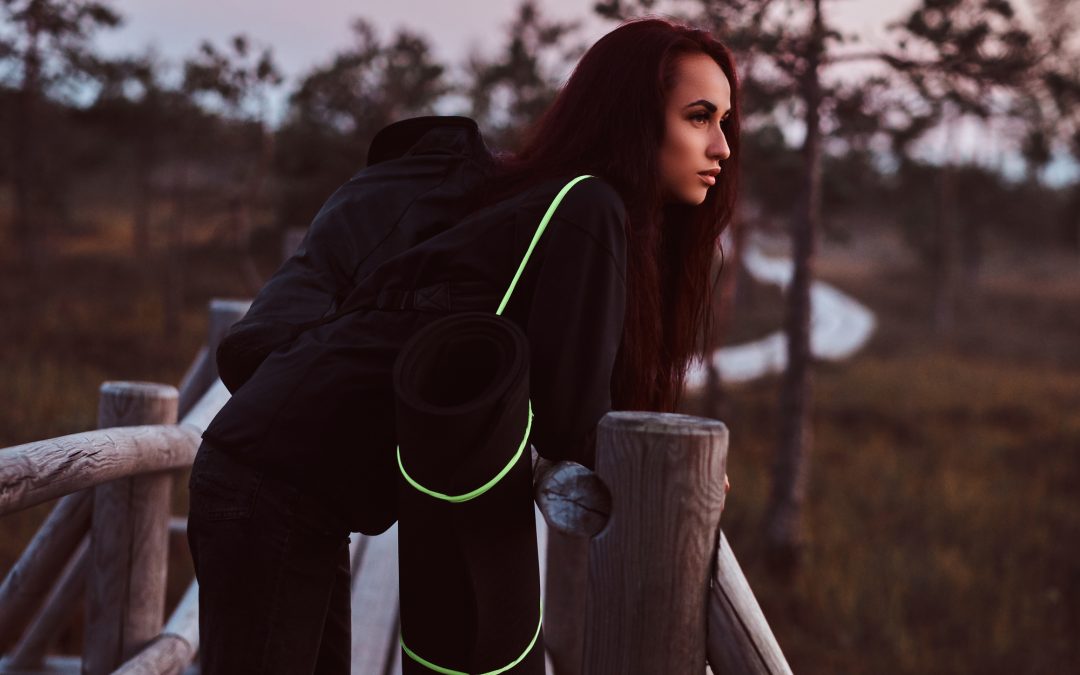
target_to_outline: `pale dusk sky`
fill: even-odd
[[[302,3],[285,0],[113,0],[111,4],[126,18],[122,28],[101,33],[96,42],[108,54],[140,52],[151,46],[166,60],[175,63],[192,54],[204,38],[219,45],[241,31],[260,44],[269,46],[288,81],[272,98],[273,119],[278,119],[285,95],[297,78],[351,42],[350,23],[360,15],[372,21],[381,40],[389,39],[398,28],[406,27],[425,36],[431,42],[435,58],[456,69],[472,48],[491,56],[504,45],[505,28],[516,12],[519,2],[508,0],[314,0]],[[864,47],[885,43],[885,24],[901,17],[915,5],[915,0],[833,0],[825,4],[831,20],[846,34],[859,34]],[[582,21],[581,39],[588,45],[617,25],[601,19],[591,10],[594,0],[538,0],[542,14],[553,19]],[[995,133],[974,128],[960,131],[962,146],[985,157],[1005,151]],[[1028,0],[1020,0],[1018,10],[1028,12]]]
[[[295,77],[350,43],[350,21],[359,15],[371,19],[381,37],[388,38],[398,27],[407,27],[429,38],[437,58],[452,64],[459,63],[472,46],[489,55],[500,47],[504,38],[503,27],[513,18],[519,3],[512,0],[312,0],[305,3],[283,0],[113,0],[112,4],[126,19],[120,29],[102,32],[96,42],[109,53],[139,51],[152,44],[166,59],[177,60],[194,52],[201,39],[220,44],[239,31],[271,47],[286,76]],[[913,0],[836,0],[827,4],[831,17],[845,32],[857,32],[870,40],[883,34],[885,23],[900,16],[913,4]],[[590,44],[616,25],[598,18],[592,10],[593,0],[540,0],[541,13],[554,19],[582,21],[581,37]]]

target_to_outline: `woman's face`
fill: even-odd
[[[728,158],[731,152],[722,125],[731,109],[731,90],[729,81],[717,63],[709,55],[698,53],[681,57],[676,63],[676,76],[674,88],[669,92],[665,106],[665,134],[659,150],[659,167],[662,195],[666,203],[702,204],[719,170],[721,161]]]

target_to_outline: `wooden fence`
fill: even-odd
[[[228,326],[246,312],[247,302],[216,300],[211,303],[208,341],[177,388],[153,383],[107,382],[101,386],[97,430],[0,449],[0,516],[59,499],[0,587],[0,646],[11,645],[0,660],[0,673],[166,674],[193,673],[198,644],[198,588],[194,580],[166,620],[165,585],[169,543],[181,541],[187,519],[170,517],[170,492],[176,475],[191,466],[203,430],[230,395],[216,376],[215,349]],[[720,529],[728,432],[721,422],[694,417],[645,413],[610,413],[598,428],[597,472],[566,461],[553,466],[534,455],[534,477],[549,670],[558,674],[703,673],[709,663],[718,674],[778,674],[791,672]],[[352,536],[353,674],[381,675],[401,672],[398,632],[396,526],[378,537]],[[85,597],[85,637],[82,656],[48,656],[51,643],[81,597]]]

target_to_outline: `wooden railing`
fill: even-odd
[[[534,483],[542,554],[545,550],[545,636],[550,664],[558,675],[625,673],[702,673],[709,662],[719,675],[791,672],[719,527],[727,452],[727,430],[721,422],[688,416],[645,413],[610,413],[598,427],[597,472],[569,462],[552,465],[534,456]],[[203,430],[230,395],[216,377],[215,348],[228,326],[246,312],[247,302],[213,300],[208,341],[177,388],[160,384],[106,382],[101,388],[97,430],[0,449],[0,516],[60,498],[0,587],[0,645],[15,644],[0,661],[0,673],[181,673],[194,660],[198,647],[198,588],[194,580],[166,622],[164,614],[165,580],[170,532],[183,533],[186,521],[170,516],[170,492],[175,474],[191,466]],[[393,529],[380,537],[353,536],[353,568],[354,638],[354,671],[373,674],[400,672],[397,650],[396,542]],[[85,638],[82,658],[47,657],[48,646],[82,595],[86,598]]]
[[[0,587],[0,645],[15,643],[0,662],[0,672],[147,673],[178,673],[190,663],[197,649],[197,586],[193,583],[167,623],[163,619],[170,523],[171,488],[176,474],[191,466],[203,430],[230,394],[217,379],[213,353],[226,328],[246,311],[246,302],[213,301],[208,340],[179,387],[147,383],[105,382],[100,389],[98,430],[0,449],[0,516],[60,498]],[[81,597],[85,596],[84,646],[81,661],[47,659],[49,645]]]

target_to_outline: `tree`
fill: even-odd
[[[1038,36],[1043,56],[1038,76],[1027,80],[1026,96],[1021,98],[1020,112],[1028,127],[1023,150],[1029,167],[1029,179],[1034,179],[1055,155],[1071,157],[1074,164],[1080,164],[1080,6],[1069,0],[1037,0],[1035,7],[1038,21]],[[1071,188],[1071,197],[1059,217],[1060,241],[1070,246],[1080,255],[1080,180],[1075,180]]]
[[[253,49],[249,39],[243,35],[235,35],[229,42],[228,51],[223,51],[204,41],[196,54],[184,62],[184,90],[192,96],[208,98],[207,104],[220,106],[226,120],[236,127],[234,135],[240,137],[240,146],[232,153],[233,177],[227,200],[228,204],[230,239],[245,261],[244,270],[253,293],[263,284],[250,255],[250,238],[253,227],[252,212],[260,190],[270,170],[273,153],[273,137],[268,124],[268,92],[283,81],[269,47],[259,51]]]
[[[166,130],[183,128],[183,125],[168,124],[165,119],[182,117],[193,105],[186,93],[168,88],[161,80],[167,66],[152,49],[141,55],[121,57],[101,64],[101,87],[89,111],[105,130],[108,137],[131,149],[130,162],[131,190],[134,195],[132,219],[132,247],[134,255],[141,260],[151,262],[151,206],[154,199],[153,178],[166,152],[169,139]]]
[[[1011,115],[1041,58],[1030,32],[1021,26],[1008,0],[925,0],[902,21],[891,26],[898,36],[896,50],[872,56],[884,61],[917,95],[919,100],[927,109],[916,133],[906,128],[894,148],[901,156],[929,128],[943,129],[945,138],[937,183],[936,217],[921,223],[933,233],[924,239],[936,247],[931,258],[934,262],[934,324],[941,333],[951,332],[960,299],[967,296],[974,273],[962,274],[962,260],[977,255],[978,229],[962,233],[956,185],[957,162],[954,144],[956,127],[967,116],[983,121]]]
[[[306,225],[331,191],[365,165],[368,146],[379,129],[402,118],[433,113],[435,104],[451,89],[445,78],[445,67],[433,59],[429,43],[424,37],[407,30],[399,30],[387,43],[380,40],[373,26],[367,20],[358,18],[352,23],[353,44],[333,56],[330,61],[309,71],[289,97],[286,119],[278,135],[279,143],[275,161],[278,175],[282,179],[277,210],[279,225],[293,227]]]
[[[100,63],[89,48],[89,39],[98,29],[117,27],[121,22],[120,16],[105,3],[82,0],[0,0],[0,10],[10,31],[0,38],[0,62],[10,66],[18,93],[12,133],[11,175],[14,183],[14,217],[13,230],[15,243],[24,258],[39,271],[43,264],[44,211],[55,203],[54,195],[59,191],[46,189],[47,183],[62,170],[62,161],[42,150],[47,140],[43,116],[51,110],[45,103],[48,97],[62,98],[72,90],[63,90],[78,80],[92,78]]]
[[[586,47],[578,41],[564,48],[565,41],[579,29],[579,23],[551,21],[543,17],[534,0],[524,0],[518,7],[516,16],[508,26],[508,38],[501,52],[492,58],[473,51],[469,56],[466,65],[466,78],[462,87],[471,104],[471,115],[485,132],[485,138],[493,147],[512,151],[518,149],[522,131],[542,113],[552,102],[570,65],[576,62]]]

